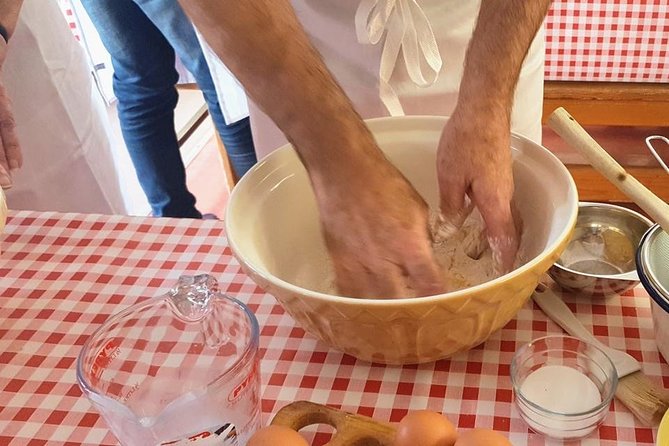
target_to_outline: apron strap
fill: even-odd
[[[427,87],[435,83],[443,64],[434,33],[428,18],[416,0],[361,0],[355,16],[356,33],[359,43],[376,45],[384,39],[379,74],[379,91],[381,99],[391,116],[403,116],[404,111],[397,94],[390,82],[401,50],[403,52],[406,68],[412,82],[419,87]],[[422,70],[426,64],[427,74]]]

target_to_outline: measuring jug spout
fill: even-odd
[[[196,322],[202,320],[210,313],[212,308],[211,301],[214,296],[218,291],[218,282],[214,277],[208,274],[199,274],[201,275],[191,276],[185,275],[180,277],[176,286],[167,293],[169,302],[171,303],[176,314],[182,319],[188,322]]]

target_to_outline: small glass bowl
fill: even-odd
[[[559,439],[576,439],[585,437],[595,430],[607,415],[618,384],[618,377],[614,365],[608,356],[600,349],[590,344],[569,336],[558,335],[540,338],[521,347],[514,356],[511,365],[510,371],[515,401],[522,417],[533,430],[548,437]]]

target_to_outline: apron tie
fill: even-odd
[[[403,51],[406,69],[413,83],[420,87],[427,87],[435,84],[442,66],[442,62],[435,36],[428,18],[416,0],[362,0],[355,15],[355,21],[357,38],[360,43],[376,45],[384,39],[379,73],[380,97],[391,116],[403,116],[404,111],[397,94],[391,85],[390,80],[396,66],[400,51]],[[423,71],[423,64],[427,65],[427,75]]]

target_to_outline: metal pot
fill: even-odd
[[[637,271],[642,284],[651,297],[651,310],[654,326],[655,338],[658,348],[665,361],[669,362],[669,239],[669,235],[658,225],[653,225],[642,238],[637,253]]]

